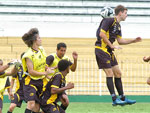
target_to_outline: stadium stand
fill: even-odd
[[[147,33],[143,33],[148,31],[150,15],[150,6],[149,8],[150,2],[147,0],[134,0],[129,1],[123,0],[119,1],[106,0],[108,1],[98,0],[93,0],[95,1],[87,0],[56,0],[58,1],[52,0],[29,0],[31,1],[25,0],[1,0],[0,3],[0,21],[2,21],[1,26],[1,30],[0,30],[4,36],[8,36],[7,32],[9,32],[10,36],[21,36],[25,31],[31,27],[36,26],[40,28],[41,28],[42,37],[43,36],[45,36],[50,37],[48,36],[57,37],[91,37],[95,37],[95,31],[97,28],[101,19],[102,19],[99,14],[101,8],[105,6],[111,6],[113,9],[116,5],[121,4],[122,4],[128,8],[128,17],[126,21],[126,22],[121,23],[123,24],[124,33],[124,37],[129,38],[135,37],[137,35],[143,34],[143,37],[148,37]],[[63,29],[65,28],[63,26],[65,22],[67,27],[68,26],[69,27],[64,30],[60,30],[57,28]],[[17,34],[11,30],[14,26],[15,25],[15,31],[19,31]],[[144,30],[140,27],[137,26],[144,26],[146,30]],[[131,33],[132,29],[136,29],[137,32],[132,32]],[[48,29],[53,32],[46,32],[47,30]],[[69,33],[65,33],[65,31],[71,32]],[[86,32],[86,33],[83,31],[92,31],[90,32]],[[22,27],[23,26],[21,25],[25,26],[21,29],[18,29]],[[61,35],[58,34],[59,31]],[[136,22],[135,20],[136,17]],[[7,22],[7,27],[6,25]]]

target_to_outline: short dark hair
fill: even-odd
[[[58,70],[61,71],[65,71],[69,66],[69,61],[65,60],[60,60],[58,64]]]
[[[23,52],[20,57],[22,60],[22,58],[25,53],[26,52]]]
[[[58,51],[61,47],[66,48],[67,48],[66,44],[61,42],[62,43],[58,43],[57,45],[57,49]]]
[[[22,39],[27,46],[30,47],[33,45],[33,40],[34,42],[37,38],[37,34],[39,34],[39,32],[37,28],[33,28],[31,29],[26,33],[22,36]]]
[[[1,59],[0,58],[0,62],[2,62],[2,64],[0,64],[1,65],[3,65],[3,60]]]
[[[115,11],[115,15],[118,15],[120,11],[123,12],[126,10],[127,10],[127,8],[121,5],[117,5],[119,6],[116,6]]]

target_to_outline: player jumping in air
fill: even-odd
[[[132,43],[140,42],[142,38],[138,37],[130,40],[124,40],[122,37],[120,22],[125,20],[127,16],[127,8],[121,5],[118,5],[115,9],[115,16],[112,18],[103,18],[97,30],[97,40],[95,44],[95,53],[97,62],[99,69],[103,69],[106,75],[106,80],[107,86],[111,96],[112,96],[113,105],[118,105],[133,104],[137,102],[134,100],[127,99],[124,94],[121,77],[121,72],[119,68],[117,60],[113,52],[116,49],[122,49],[120,48],[122,47],[113,45],[116,39],[117,41],[120,45],[124,45]],[[117,97],[114,88],[113,78],[114,76],[115,84],[116,88],[120,97],[118,99]]]

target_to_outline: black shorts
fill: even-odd
[[[3,101],[0,97],[0,107],[2,110],[3,106]]]
[[[65,110],[64,110],[58,105],[54,103],[50,104],[44,105],[41,105],[41,109],[42,109],[44,113],[65,113]]]
[[[34,100],[39,103],[40,102],[39,97],[42,92],[43,92],[44,88],[47,83],[47,82],[46,78],[37,80],[35,80],[31,79],[28,75],[28,77],[26,77],[26,80],[30,83],[28,85],[24,85],[24,90],[23,88],[24,94],[24,98],[26,102],[29,101],[33,101]]]
[[[111,68],[112,67],[116,65],[118,65],[118,63],[114,54],[112,52],[110,55],[107,53],[101,50],[102,49],[95,48],[95,51],[96,59],[99,69]]]
[[[11,103],[14,103],[18,106],[16,107],[21,107],[22,103],[24,99],[24,95],[23,95],[16,93],[14,94],[14,98],[11,99]]]

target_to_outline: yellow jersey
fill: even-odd
[[[57,66],[59,62],[59,61],[63,59],[64,60],[66,60],[70,62],[70,65],[72,65],[72,64],[68,56],[65,55],[65,56],[60,59],[57,55],[58,54],[54,53],[50,55],[46,58],[46,62],[49,68],[50,67],[58,67]],[[49,76],[51,76],[58,72],[59,72],[58,68],[56,68],[55,70],[54,68],[54,73],[49,74]],[[53,59],[52,63],[50,63],[51,61],[47,58],[53,56],[54,59]],[[50,64],[50,65],[49,66],[49,64]]]
[[[31,77],[31,78],[35,80],[42,79],[46,76],[43,75],[39,76],[29,75],[28,72],[27,65],[26,64],[26,60],[24,59],[28,58],[32,61],[33,65],[33,69],[38,72],[45,72],[46,60],[46,54],[44,49],[41,45],[39,48],[39,51],[36,51],[31,48],[28,48],[28,49],[25,53],[22,58],[22,62],[24,74],[23,77],[26,75],[27,75]]]

